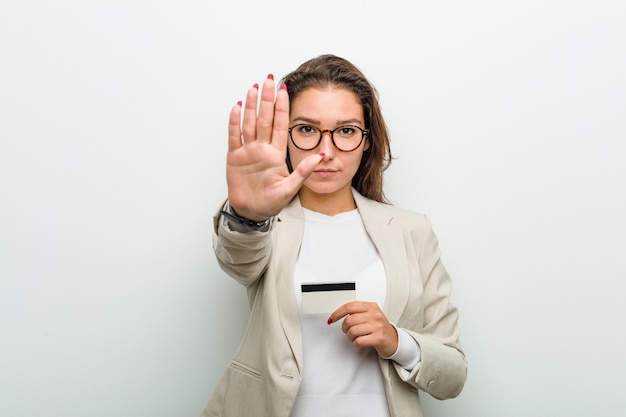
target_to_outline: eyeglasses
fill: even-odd
[[[328,132],[335,147],[339,150],[345,152],[350,152],[356,150],[361,144],[364,137],[368,135],[369,131],[361,128],[357,126],[349,125],[340,126],[332,130],[328,129],[322,130],[314,126],[303,124],[298,124],[289,128],[288,131],[292,142],[298,149],[307,151],[315,148],[320,144],[323,134]]]

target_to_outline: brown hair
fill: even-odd
[[[369,131],[367,138],[370,142],[370,146],[364,153],[359,167],[352,180],[352,186],[361,194],[375,201],[387,202],[383,190],[383,173],[391,163],[392,158],[388,131],[379,106],[377,91],[358,68],[345,59],[329,54],[325,54],[309,60],[302,64],[295,70],[284,77],[280,82],[286,85],[290,100],[294,100],[301,92],[309,88],[330,86],[345,89],[357,95],[362,103],[365,120],[365,126]],[[291,170],[289,159],[288,164]]]

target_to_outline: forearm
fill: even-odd
[[[397,372],[403,380],[418,389],[426,392],[438,399],[454,398],[462,391],[467,375],[467,361],[459,342],[460,330],[458,324],[458,310],[451,300],[451,280],[441,260],[441,252],[438,246],[438,242],[428,218],[424,218],[425,222],[420,234],[421,238],[415,241],[415,246],[419,248],[420,274],[423,287],[423,297],[420,302],[423,307],[423,316],[411,322],[400,323],[417,343],[420,349],[421,360],[418,366],[408,370],[400,366],[395,366]]]
[[[271,252],[271,238],[270,234],[271,224],[265,229],[259,230],[243,230],[240,225],[232,224],[220,211],[228,209],[226,202],[221,209],[214,215],[213,247],[219,266],[229,275],[242,285],[248,286],[254,283],[263,273],[269,260]]]

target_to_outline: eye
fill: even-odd
[[[343,127],[339,127],[336,131],[336,135],[337,134],[342,137],[351,137],[355,134],[357,130],[355,127],[351,126],[341,126]]]
[[[315,127],[308,125],[298,125],[296,130],[298,134],[305,135],[313,135],[317,134],[317,130]]]

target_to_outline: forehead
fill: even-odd
[[[290,102],[290,115],[292,119],[302,117],[321,121],[355,119],[363,120],[363,108],[359,98],[355,93],[344,88],[330,87],[322,88],[309,88],[302,91]]]

